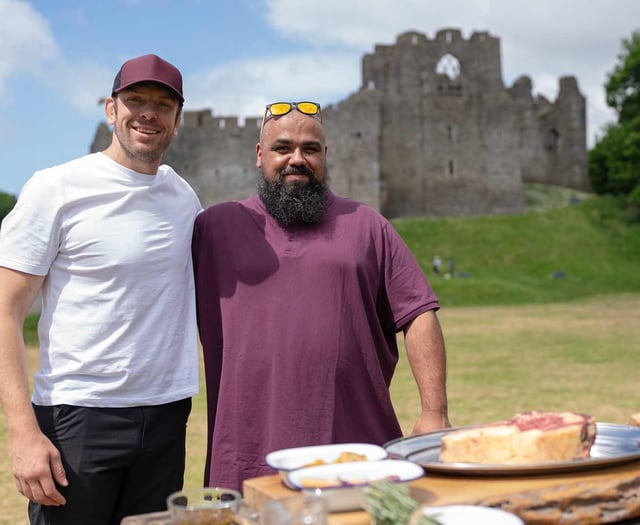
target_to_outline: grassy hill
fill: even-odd
[[[529,187],[528,191],[533,211],[520,215],[441,219],[399,219],[392,222],[406,241],[421,265],[444,306],[510,305],[565,301],[594,295],[640,291],[640,224],[627,224],[624,211],[614,199],[605,197],[574,199],[563,198],[567,191]],[[442,258],[445,272],[450,256],[455,259],[456,275],[449,279],[432,271],[432,259],[437,254]]]

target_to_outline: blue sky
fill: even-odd
[[[440,28],[459,28],[467,39],[473,31],[487,31],[501,39],[503,81],[509,87],[521,75],[531,76],[534,91],[554,101],[560,75],[575,75],[582,93],[587,97],[588,141],[590,146],[603,126],[615,118],[604,102],[604,84],[622,50],[622,40],[640,27],[640,0],[449,0],[189,0],[0,0],[0,154],[5,168],[0,179],[0,190],[16,195],[34,171],[87,153],[97,127],[105,115],[97,100],[109,94],[113,76],[126,58],[155,52],[178,66],[184,74],[186,110],[209,108],[217,115],[259,116],[265,103],[278,99],[313,99],[325,104],[338,102],[360,88],[360,59],[378,44],[393,44],[399,34],[413,29],[433,38]]]

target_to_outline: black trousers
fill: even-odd
[[[184,480],[186,424],[191,408],[191,398],[162,405],[125,408],[99,408],[64,405],[52,406],[33,406],[41,428],[60,452],[69,483],[67,487],[57,487],[67,500],[66,505],[56,507],[29,503],[29,516],[31,525],[119,525],[124,516],[166,510],[166,499],[169,494],[182,488]]]

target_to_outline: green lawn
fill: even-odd
[[[445,336],[448,358],[448,390],[450,419],[455,426],[505,419],[520,411],[533,410],[570,410],[590,413],[600,421],[627,423],[630,415],[640,411],[640,366],[640,324],[638,320],[640,309],[640,293],[592,297],[569,302],[515,306],[457,307],[442,310],[439,315]],[[405,433],[409,432],[418,415],[419,403],[411,374],[403,354],[392,385],[392,395]]]

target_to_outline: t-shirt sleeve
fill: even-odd
[[[439,302],[417,261],[404,241],[390,223],[386,223],[384,230],[385,248],[384,274],[386,294],[391,310],[396,331],[400,330],[408,323],[426,311],[439,309]]]
[[[194,209],[196,215],[203,211],[202,205],[197,194],[191,185],[171,167],[164,165],[161,167],[169,170],[173,173],[184,189],[190,196]]]
[[[57,253],[60,242],[60,228],[62,201],[62,190],[48,177],[45,171],[35,173],[25,185],[13,209],[3,220],[0,231],[0,265],[12,269],[35,275],[46,275]]]

